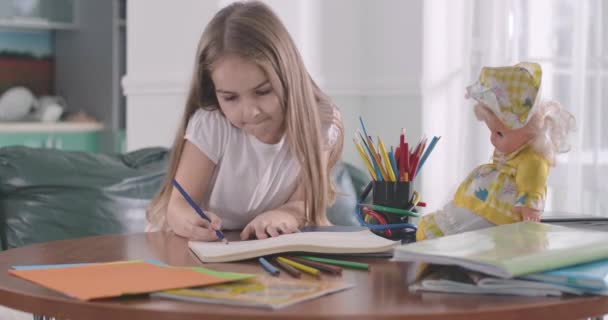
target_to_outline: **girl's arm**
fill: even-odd
[[[209,241],[217,239],[217,237],[214,230],[218,230],[221,226],[221,220],[217,215],[205,210],[205,214],[211,219],[211,223],[200,217],[179,192],[177,189],[173,188],[170,197],[167,210],[167,221],[171,229],[178,235],[194,240]],[[202,152],[194,145],[190,142],[186,140],[179,162],[175,177],[179,183],[196,203],[201,203],[208,190],[211,177],[215,169],[215,164]]]
[[[255,217],[243,230],[240,235],[242,240],[246,240],[254,236],[258,239],[264,239],[269,237],[275,237],[282,234],[298,232],[298,229],[305,224],[304,195],[304,186],[300,184],[287,202],[278,208],[267,211]]]
[[[305,193],[303,184],[301,182],[288,201],[278,208],[264,212],[253,219],[243,230],[241,234],[241,239],[245,240],[254,236],[258,239],[264,239],[269,237],[275,237],[282,234],[298,232],[299,228],[303,226],[306,222],[306,216],[304,207],[305,199]],[[327,165],[330,153],[329,151],[324,151],[322,157],[323,165]]]

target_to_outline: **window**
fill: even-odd
[[[527,0],[493,1],[475,0],[473,8],[473,21],[471,51],[471,74],[476,76],[483,65],[512,63],[519,61],[535,61],[543,66],[542,97],[557,100],[576,117],[578,131],[572,135],[572,150],[558,158],[557,166],[552,169],[548,184],[548,201],[545,212],[565,212],[588,215],[608,215],[608,151],[608,111],[605,106],[608,101],[608,3],[600,0]]]

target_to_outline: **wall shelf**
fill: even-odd
[[[101,123],[93,122],[57,122],[51,123],[29,122],[0,122],[0,133],[15,132],[66,132],[99,131],[103,130],[105,126]]]
[[[24,122],[17,122],[11,123],[5,122],[0,124],[0,147],[20,145],[36,148],[44,148],[77,151],[97,152],[101,151],[102,131],[104,127],[101,123],[79,123],[73,122],[46,123]]]
[[[19,29],[49,30],[72,30],[77,29],[77,25],[73,23],[54,22],[42,19],[20,19],[0,19],[0,27],[4,28]]]

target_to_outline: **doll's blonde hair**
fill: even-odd
[[[539,103],[538,108],[533,117],[537,120],[531,119],[531,124],[534,136],[530,143],[533,149],[544,157],[551,165],[555,165],[555,158],[557,154],[570,151],[570,138],[576,127],[575,117],[569,112],[563,108],[559,102],[552,100],[544,100]]]
[[[575,118],[572,114],[563,108],[559,102],[552,100],[541,100],[536,109],[524,128],[528,129],[532,137],[528,144],[539,154],[549,162],[552,166],[555,165],[555,158],[557,154],[570,151],[570,136],[576,128]],[[483,121],[487,121],[492,111],[485,105],[479,103],[473,109],[478,120]]]
[[[194,73],[183,116],[173,145],[170,163],[162,188],[148,207],[147,218],[151,224],[167,229],[165,215],[172,187],[171,182],[175,175],[184,144],[184,133],[190,118],[199,108],[214,110],[219,106],[211,76],[215,63],[228,54],[234,54],[253,62],[262,68],[272,85],[280,100],[285,113],[286,138],[292,152],[298,160],[301,168],[300,178],[304,186],[305,194],[304,202],[307,222],[317,224],[327,224],[326,207],[334,201],[336,193],[330,179],[331,170],[341,155],[343,140],[343,128],[341,120],[336,114],[329,98],[318,87],[311,78],[295,45],[288,32],[277,16],[263,3],[254,1],[232,3],[218,12],[209,23],[203,32],[198,45]],[[331,147],[328,163],[324,163],[322,156],[326,148],[325,135],[322,131],[323,124],[338,128],[338,138]]]

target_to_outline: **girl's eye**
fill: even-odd
[[[273,90],[269,89],[266,89],[268,90],[264,90],[256,91],[256,94],[259,96],[263,96],[268,94]]]
[[[496,132],[499,137],[503,137],[503,133],[500,131],[498,131]]]
[[[225,101],[232,101],[236,100],[236,96],[224,96],[221,98]]]

